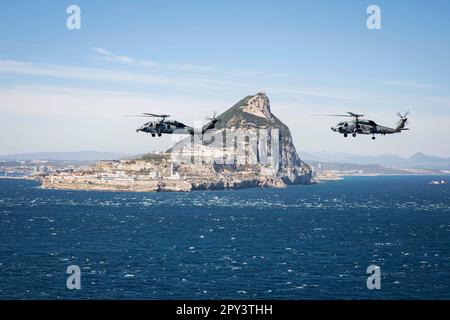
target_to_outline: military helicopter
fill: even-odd
[[[364,115],[351,112],[347,112],[347,114],[325,115],[327,116],[350,117],[354,118],[353,120],[340,122],[335,126],[330,128],[333,131],[342,134],[346,137],[351,133],[354,138],[358,134],[372,134],[372,140],[375,140],[375,134],[380,134],[382,135],[399,133],[405,130],[409,130],[409,128],[404,128],[408,121],[409,110],[405,114],[401,115],[398,111],[396,115],[400,117],[400,119],[394,128],[379,125],[372,120],[364,119]]]
[[[177,121],[173,120],[165,120],[171,116],[166,114],[161,114],[143,113],[139,115],[127,115],[124,117],[144,117],[159,118],[158,120],[146,122],[143,125],[136,129],[136,132],[140,132],[150,133],[154,137],[156,136],[161,137],[162,134],[188,134],[193,135],[197,133],[201,133],[202,135],[207,131],[214,128],[216,123],[220,120],[216,118],[216,113],[215,111],[213,117],[209,118],[205,118],[210,121],[200,129],[201,131]]]

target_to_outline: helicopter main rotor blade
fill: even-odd
[[[341,117],[352,117],[351,115],[345,114],[324,114],[320,115],[312,115],[315,116],[326,116]]]
[[[142,115],[124,115],[121,117],[151,117],[153,116],[146,115],[140,114]]]
[[[350,116],[355,117],[364,117],[364,115],[360,114],[356,114],[352,112],[347,112]]]
[[[349,112],[346,114],[316,114],[312,116],[330,116],[347,117],[364,117],[373,116],[382,115],[386,113],[378,113],[362,114],[357,114]]]
[[[157,117],[166,118],[171,116],[169,115],[163,114],[161,115],[149,113],[144,113],[142,114],[148,116],[153,117]]]

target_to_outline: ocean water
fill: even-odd
[[[281,190],[267,189],[182,193],[127,193],[42,190],[36,182],[23,180],[0,180],[0,299],[322,299],[450,299],[450,185],[429,185],[432,176],[390,176],[386,177],[355,177],[308,186],[292,186]],[[68,265],[78,265],[81,269],[81,290],[69,290],[66,286]],[[368,265],[379,265],[381,272],[381,290],[369,290],[366,285]]]

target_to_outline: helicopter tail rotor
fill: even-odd
[[[397,114],[400,118],[400,121],[404,122],[405,125],[408,124],[408,120],[407,116],[408,116],[410,112],[408,111],[406,111],[403,115],[399,112],[397,112]]]
[[[403,115],[399,112],[397,112],[397,116],[398,116],[402,119],[407,119],[407,115],[408,116],[410,112],[408,111],[406,111]]]
[[[205,117],[205,119],[210,121],[214,123],[221,121],[219,120],[221,119],[217,119],[217,111],[214,111],[213,116],[211,117]]]
[[[406,111],[403,115],[399,112],[397,112],[397,117],[398,115],[400,119],[397,125],[396,129],[400,131],[406,130],[410,130],[409,129],[404,127],[409,123],[407,116],[408,116],[410,112],[408,111]]]

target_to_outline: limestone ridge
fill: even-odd
[[[254,164],[253,170],[258,169],[267,175],[269,170],[275,178],[281,179],[284,184],[304,184],[311,183],[311,168],[298,157],[289,128],[274,115],[271,111],[269,98],[263,92],[252,96],[248,96],[244,98],[223,113],[218,116],[219,121],[216,125],[216,130],[214,134],[215,139],[221,139],[225,130],[230,131],[235,134],[245,134],[249,132],[267,132],[267,140],[268,145],[278,142],[278,150],[274,150],[279,154],[272,155],[272,160],[271,168],[267,168],[267,165],[260,158],[261,153],[266,145],[259,143],[253,148],[250,148],[248,157],[255,159],[257,169]],[[200,146],[193,146],[191,136],[178,143],[167,152],[176,150],[181,155],[189,156],[202,153],[208,159],[213,162],[218,153],[214,148],[218,148],[216,143],[213,147],[207,141]],[[238,155],[238,161],[241,165],[241,169],[249,169],[251,166],[242,165],[248,160],[240,160]],[[235,149],[246,148],[245,142],[241,142]],[[225,150],[225,153],[233,153],[233,150]],[[274,136],[277,132],[279,136]],[[276,129],[279,131],[272,131]]]
[[[263,93],[259,93],[253,96],[248,96],[241,100],[232,107],[217,117],[220,121],[216,126],[217,129],[235,129],[244,128],[248,129],[255,128],[279,128],[286,135],[290,135],[288,127],[272,114],[270,107],[270,102],[267,96]]]

